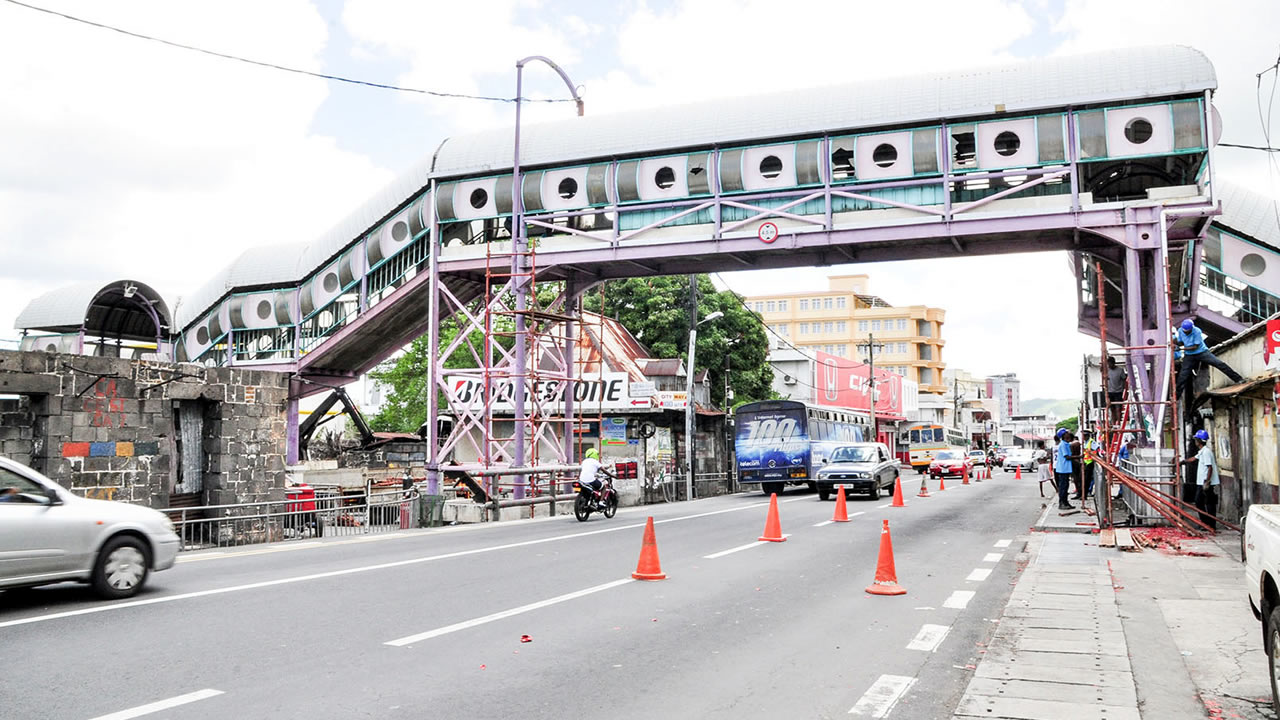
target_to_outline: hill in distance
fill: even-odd
[[[1074,399],[1035,398],[1021,401],[1020,405],[1022,414],[1041,414],[1052,413],[1060,419],[1064,419],[1078,414],[1079,401]]]

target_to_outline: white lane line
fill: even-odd
[[[888,503],[883,505],[877,506],[876,510],[877,509],[881,509],[889,507],[893,504],[892,503]]]
[[[763,545],[772,544],[771,541],[757,541],[705,556],[703,556],[704,559],[716,559],[733,553]],[[784,533],[781,537],[788,538],[792,535]]]
[[[813,527],[822,527],[829,524],[833,524],[834,520],[827,520],[814,524]]]
[[[974,570],[966,577],[966,581],[971,581],[978,582],[983,581],[989,577],[992,572],[991,568],[979,568]]]
[[[954,609],[964,609],[976,593],[973,591],[955,591],[943,602],[943,607]]]
[[[885,718],[900,699],[915,683],[916,679],[911,677],[891,675],[881,675],[879,678],[847,714],[865,716],[876,718]]]
[[[182,695],[93,718],[90,720],[127,720],[216,696],[223,694],[223,691],[212,689],[204,689],[183,695]]]
[[[865,514],[865,511],[860,511],[853,513],[849,514],[850,519],[851,518],[863,515]]]
[[[0,629],[8,627],[129,608],[250,590],[400,567],[529,546],[594,535],[643,528],[644,523],[639,523],[518,542],[376,564],[212,589],[159,597],[92,606],[85,608],[0,622]],[[769,505],[762,502],[749,505],[659,520],[655,520],[655,525],[759,508]]]
[[[1012,541],[1009,539],[1001,539],[994,544],[994,548],[1008,548],[1011,544]]]
[[[982,562],[993,563],[998,563],[1003,557],[1003,553],[987,553],[984,557]]]
[[[907,650],[917,650],[927,652],[935,652],[950,631],[950,626],[942,625],[924,624],[913,640],[907,646]]]
[[[635,582],[633,578],[626,578],[533,603],[425,632],[385,642],[386,645],[401,647],[446,634],[466,629],[581,597],[630,583]]]

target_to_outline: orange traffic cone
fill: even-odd
[[[844,487],[839,484],[836,488],[837,493],[835,510],[833,517],[833,522],[850,522],[847,512],[847,505]]]
[[[778,542],[782,542],[787,539],[781,534],[777,503],[776,493],[771,494],[770,505],[765,527],[764,534],[757,539],[761,541]]]
[[[962,466],[962,485],[970,485],[969,476],[969,471],[967,466]]]
[[[651,515],[647,521],[642,542],[642,547],[636,571],[632,575],[633,579],[646,580],[661,580],[667,577],[661,570],[659,556],[656,544],[653,519]]]
[[[1021,467],[1017,466],[1015,470],[1015,475],[1014,479],[1017,480],[1022,479],[1022,474]]]
[[[920,489],[916,497],[931,497],[927,488],[927,476],[923,476],[922,479]]]
[[[974,478],[975,482],[981,482],[983,479],[983,472],[981,469],[975,468],[974,473]]]
[[[892,503],[891,504],[892,507],[905,507],[901,486],[901,482],[900,477],[895,480],[895,490]]]
[[[897,581],[890,533],[888,520],[884,520],[882,528],[879,555],[874,583],[866,588],[866,593],[878,595],[903,595],[907,593],[906,589],[900,586]]]
[[[945,475],[940,475],[940,482],[939,491],[945,491]]]

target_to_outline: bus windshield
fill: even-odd
[[[843,447],[836,449],[830,458],[831,462],[875,462],[877,459],[877,454],[875,449],[871,447]]]
[[[790,468],[803,468],[807,471],[809,464],[809,438],[807,432],[805,412],[803,408],[784,408],[775,410],[763,410],[740,413],[736,422],[735,448],[739,470],[759,471],[759,477],[766,479],[782,479],[790,477]]]

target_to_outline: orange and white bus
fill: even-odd
[[[904,426],[899,436],[897,450],[897,456],[903,467],[910,466],[920,473],[924,473],[932,462],[936,452],[965,444],[962,433],[957,429],[926,422],[918,422]]]

